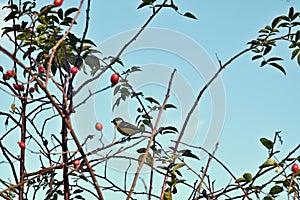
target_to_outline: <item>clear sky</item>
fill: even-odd
[[[225,1],[215,0],[206,1],[191,0],[187,1],[174,1],[178,4],[180,12],[192,12],[199,20],[194,20],[178,15],[171,9],[165,9],[149,24],[149,32],[134,44],[125,55],[121,57],[126,69],[135,65],[141,66],[144,72],[141,72],[143,78],[137,74],[129,78],[138,89],[145,92],[147,96],[152,96],[161,101],[164,97],[167,83],[173,68],[178,69],[170,101],[178,107],[178,111],[169,111],[163,115],[163,124],[173,125],[180,129],[187,112],[194,101],[196,95],[202,87],[205,81],[214,71],[218,65],[216,54],[223,63],[248,46],[245,44],[258,36],[258,31],[268,24],[277,16],[286,14],[292,5],[298,12],[300,8],[298,0],[255,0],[249,1],[229,0]],[[188,128],[190,134],[185,141],[198,146],[202,145],[206,139],[211,137],[220,143],[216,156],[226,164],[236,176],[240,176],[245,172],[256,172],[257,168],[267,157],[267,153],[259,142],[259,138],[264,137],[273,139],[275,131],[282,130],[283,146],[279,146],[284,156],[288,151],[299,143],[300,117],[300,69],[296,61],[290,61],[290,53],[287,49],[288,44],[283,44],[271,54],[275,56],[282,56],[286,59],[282,63],[287,72],[286,76],[274,68],[267,66],[261,69],[258,62],[251,61],[252,53],[246,54],[229,65],[211,91],[207,91],[200,103],[199,107]],[[109,54],[113,51],[117,51],[126,40],[132,34],[147,20],[152,11],[148,8],[136,9],[141,1],[136,0],[126,1],[106,0],[108,1],[93,1],[92,6],[88,37],[98,44],[98,49],[105,54]],[[74,119],[80,134],[84,128],[83,139],[86,132],[91,133],[95,132],[93,125],[97,121],[101,121],[104,125],[104,133],[109,141],[112,136],[113,128],[110,122],[114,116],[125,114],[128,121],[134,122],[135,118],[136,103],[130,103],[123,108],[112,112],[110,108],[112,101],[112,91],[110,90],[98,95],[77,113],[87,111]],[[219,165],[213,165],[209,173],[216,179],[223,177],[226,184],[229,178]],[[109,71],[105,76],[92,86],[100,89],[106,86],[110,75]],[[85,11],[83,9],[80,24],[74,28],[80,36],[83,28]],[[78,5],[77,1],[71,1],[65,0],[64,8]],[[169,138],[163,138],[166,146],[170,145]],[[117,66],[116,70],[122,71],[123,67]],[[44,0],[37,3],[41,4],[49,2]],[[4,93],[0,92],[2,102]],[[200,168],[206,162],[201,162]]]

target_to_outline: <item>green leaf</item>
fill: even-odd
[[[300,48],[296,48],[298,49],[293,50],[292,54],[291,59],[294,59],[298,54],[300,50]]]
[[[178,134],[178,129],[172,126],[165,126],[167,127],[162,127],[162,130],[170,130],[174,132],[177,132]]]
[[[124,65],[120,58],[117,58],[115,61],[115,62],[120,64],[120,65],[124,67]]]
[[[251,186],[250,188],[254,190],[260,191],[262,188],[262,186]]]
[[[121,93],[121,94],[126,96],[126,97],[130,96],[130,93],[128,89],[123,87],[123,89],[122,87],[120,91]]]
[[[286,23],[282,23],[277,27],[287,27],[291,24],[284,22]]]
[[[240,178],[239,178],[234,182],[237,182],[241,183],[242,182],[246,182],[246,179],[242,177]]]
[[[120,104],[121,98],[120,97],[118,98],[117,99],[114,104],[112,108],[113,111],[114,109],[114,108],[119,106]]]
[[[77,12],[78,10],[78,8],[74,7],[72,8],[71,8],[65,11],[64,17],[65,16],[66,17],[74,12]]]
[[[186,12],[183,16],[194,19],[196,19],[197,21],[197,17],[196,17],[192,14],[190,12]]]
[[[152,5],[150,3],[146,3],[144,2],[140,4],[137,8],[138,9],[142,8],[148,5]]]
[[[12,19],[17,18],[17,16],[15,16],[19,13],[16,11],[11,11],[13,12],[9,12],[11,13],[5,17],[4,20],[6,22]]]
[[[63,10],[61,8],[57,11],[58,17],[61,19],[59,20],[63,20]]]
[[[288,16],[291,20],[293,18],[294,14],[294,8],[292,6],[289,10]]]
[[[177,171],[178,169],[185,166],[185,164],[183,163],[179,163],[175,165],[173,169],[173,172]]]
[[[141,148],[136,151],[139,153],[145,153],[146,152],[146,148]]]
[[[262,200],[274,200],[273,197],[269,196],[265,196]]]
[[[243,178],[245,178],[246,182],[251,182],[252,180],[252,174],[250,173],[245,173],[244,175],[243,173]]]
[[[259,33],[267,33],[271,32],[267,29],[263,29],[259,30]]]
[[[264,59],[261,63],[260,67],[262,67],[267,64],[267,63]]]
[[[257,55],[255,56],[254,57],[253,55],[252,60],[254,60],[258,59],[262,57],[262,55]]]
[[[271,158],[268,158],[270,159],[266,159],[268,160],[264,162],[260,167],[261,168],[263,168],[271,166],[275,166],[277,164],[275,160]]]
[[[279,23],[282,19],[282,16],[278,16],[280,17],[276,17],[273,21],[272,24],[272,28],[275,28]]]
[[[151,165],[152,161],[152,157],[150,153],[148,152],[146,157],[145,162],[146,163],[150,165]],[[141,162],[143,157],[144,157],[145,154],[144,153],[140,154],[140,156],[138,158],[138,162],[140,165],[140,161]]]
[[[148,127],[151,123],[151,121],[147,119],[143,120],[142,119],[143,124],[147,125]]]
[[[268,54],[271,50],[272,48],[272,46],[267,46],[264,51],[263,54],[264,55]]]
[[[284,60],[282,58],[278,57],[272,57],[268,59],[267,62],[270,62],[273,61],[271,62],[275,61],[279,61]]]
[[[276,68],[281,71],[285,76],[286,74],[286,72],[284,68],[280,65],[276,63],[270,63],[268,64]]]
[[[295,40],[296,41],[300,40],[300,30],[298,30],[295,35],[296,35]]]
[[[113,95],[114,94],[115,95],[119,92],[121,85],[117,85],[119,86],[115,87]]]
[[[283,188],[279,186],[275,185],[277,186],[272,187],[270,190],[269,194],[273,196],[276,194],[278,194],[282,192],[283,190]]]
[[[168,167],[164,166],[157,166],[157,168],[162,169],[168,171]]]
[[[159,102],[154,99],[155,98],[149,97],[144,98],[151,103],[156,103],[154,104],[160,105]]]
[[[98,68],[99,70],[100,66],[100,63],[99,58],[93,55],[88,55],[84,60],[86,64],[92,68]]]
[[[143,0],[144,3],[147,3],[152,4],[157,0]]]
[[[78,193],[82,193],[84,191],[80,189],[77,189],[71,193],[75,194]]]
[[[79,199],[84,200],[86,199],[81,196],[82,195],[77,195],[73,198],[75,199]]]
[[[169,188],[167,188],[164,193],[163,200],[172,200],[172,196],[171,189]]]
[[[130,70],[131,72],[142,71],[139,66],[134,66],[133,67],[132,66]]]
[[[271,26],[268,25],[264,28],[271,31],[272,30]]]
[[[260,141],[265,147],[269,150],[273,148],[273,142],[265,138],[261,138]]]
[[[179,152],[183,152],[182,155],[182,156],[189,157],[199,160],[200,160],[196,155],[191,152],[191,150],[183,150]]]
[[[298,62],[299,67],[300,65],[300,54],[298,54],[297,60]]]
[[[172,104],[166,104],[164,108],[164,109],[171,108],[177,109],[177,107]]]

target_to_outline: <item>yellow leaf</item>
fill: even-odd
[[[14,113],[16,108],[16,107],[14,103],[12,105],[11,103],[11,108]]]

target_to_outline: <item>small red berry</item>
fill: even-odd
[[[54,0],[54,5],[57,6],[61,6],[63,4],[63,0]]]
[[[75,167],[79,166],[80,162],[80,160],[74,160],[73,163],[74,167]]]
[[[96,123],[95,126],[96,130],[101,131],[102,131],[103,127],[102,123]]]
[[[3,74],[3,80],[9,80],[10,78],[11,77],[7,75],[9,74]]]
[[[13,86],[15,90],[19,90],[20,89],[18,84],[13,84]]]
[[[112,73],[111,80],[110,78],[112,85],[118,84],[117,83],[119,82],[119,78],[120,78],[119,74],[115,73],[113,75]]]
[[[27,148],[26,147],[25,143],[23,141],[19,141],[18,143],[20,148],[23,149]]]
[[[75,66],[73,66],[70,71],[71,73],[75,75],[78,71],[78,68]]]
[[[38,67],[38,72],[40,73],[44,73],[45,71],[46,70],[42,67]]]
[[[299,169],[299,168],[298,164],[294,163],[292,166],[292,171],[295,173],[297,173]]]
[[[30,93],[32,93],[36,90],[35,89],[34,87],[30,87],[29,90]]]
[[[24,85],[18,85],[20,91],[24,91],[25,88]]]
[[[3,68],[4,67],[0,66],[0,71],[3,72]]]
[[[10,77],[13,77],[15,74],[14,70],[7,70],[6,74]]]

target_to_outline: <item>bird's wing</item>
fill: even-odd
[[[122,123],[121,121],[120,127],[133,129],[134,130],[141,131],[141,129],[140,129],[134,125],[131,124],[123,121]]]

